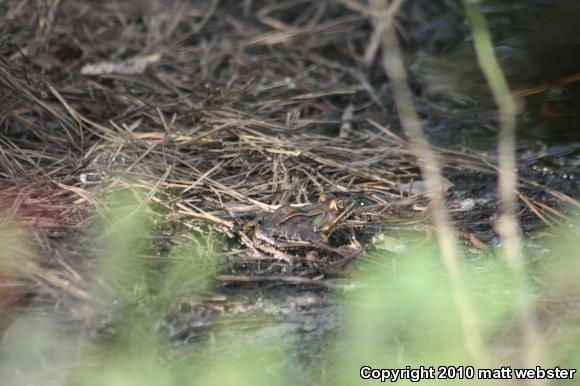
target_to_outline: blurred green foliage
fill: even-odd
[[[363,260],[357,264],[369,265],[355,281],[359,283],[355,290],[334,294],[342,300],[345,312],[342,327],[319,345],[328,348],[310,358],[296,358],[295,348],[269,334],[252,334],[262,327],[254,320],[248,326],[238,323],[217,323],[200,339],[186,343],[170,342],[158,327],[178,298],[211,292],[216,260],[193,243],[180,243],[163,260],[153,263],[142,256],[148,256],[151,225],[146,204],[132,192],[119,192],[110,203],[111,215],[97,230],[100,256],[94,278],[92,310],[113,316],[115,332],[104,338],[87,326],[70,326],[58,316],[32,310],[11,327],[3,337],[0,353],[0,384],[57,385],[156,385],[281,385],[310,384],[347,385],[369,383],[359,378],[359,368],[364,365],[380,368],[397,368],[448,365],[474,365],[465,348],[459,316],[453,300],[455,290],[442,266],[435,245],[410,246],[404,254],[382,256],[380,262]],[[510,350],[518,350],[511,275],[501,260],[492,254],[466,259],[463,272],[470,296],[474,299],[484,333],[497,355],[497,367],[510,364]],[[552,252],[530,269],[530,279],[539,284],[537,296],[557,301],[578,299],[580,291],[576,273],[580,271],[580,252],[569,243],[578,238],[577,227],[572,227],[545,247]],[[544,318],[558,320],[558,328],[548,339],[554,365],[574,367],[580,358],[580,337],[576,314],[570,312],[563,320],[556,311]],[[298,329],[295,334],[309,334]]]

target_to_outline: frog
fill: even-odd
[[[293,258],[288,252],[292,248],[301,247],[312,247],[326,249],[332,249],[329,245],[329,238],[339,225],[349,217],[360,202],[353,199],[338,199],[330,193],[320,195],[317,203],[301,207],[295,207],[288,205],[282,205],[275,212],[260,215],[244,226],[244,232],[251,241],[252,246],[262,252],[287,261]]]

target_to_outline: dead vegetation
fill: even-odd
[[[419,219],[429,212],[428,201],[411,187],[421,180],[416,162],[400,132],[389,85],[377,57],[378,44],[367,9],[356,1],[201,1],[188,2],[136,1],[102,3],[51,0],[47,1],[5,1],[0,4],[0,195],[4,209],[3,223],[18,222],[33,232],[47,260],[27,270],[41,288],[57,288],[80,300],[86,296],[81,272],[90,254],[76,253],[75,245],[90,243],[83,231],[88,220],[97,217],[105,221],[110,212],[102,196],[108,188],[145,189],[142,207],[152,206],[160,223],[175,224],[197,234],[208,232],[207,223],[217,225],[212,231],[234,236],[239,221],[282,204],[312,202],[321,192],[331,191],[346,195],[364,195],[372,204],[350,221],[352,228]],[[462,151],[437,149],[441,162],[456,175],[475,173],[494,175],[495,157]],[[532,214],[553,225],[562,220],[557,201],[576,202],[558,191],[533,187],[547,196],[531,198],[522,190],[522,214]],[[249,272],[247,276],[221,275],[219,280],[271,280],[274,276],[257,279],[259,272]],[[304,283],[320,272],[306,271],[282,281]],[[238,245],[223,253],[231,261],[248,257]],[[490,229],[495,202],[485,208],[485,225]],[[468,230],[465,237],[480,243],[479,236]],[[456,217],[465,227],[471,222],[464,217]],[[522,181],[522,188],[539,183]]]

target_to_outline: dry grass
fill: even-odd
[[[424,141],[409,145],[393,110],[396,83],[389,84],[377,55],[383,30],[373,28],[372,13],[360,1],[291,1],[276,5],[266,1],[210,1],[180,2],[142,1],[108,2],[96,8],[92,2],[55,1],[4,1],[0,5],[0,198],[4,209],[3,223],[20,223],[35,236],[26,242],[37,246],[43,259],[25,269],[27,281],[13,280],[18,292],[86,300],[95,236],[90,230],[96,219],[109,223],[116,213],[107,200],[108,192],[121,189],[131,192],[157,225],[160,255],[183,238],[209,250],[218,236],[235,236],[240,223],[260,211],[271,211],[279,205],[312,202],[320,192],[333,191],[346,196],[364,196],[371,205],[357,213],[349,223],[350,228],[374,230],[383,224],[422,222],[432,209],[445,226],[458,217],[446,218],[441,195],[436,208],[428,207],[428,199],[405,188],[421,179],[421,170],[432,190],[439,191],[440,169],[491,175],[497,172],[497,159],[493,155],[431,146]],[[569,220],[560,205],[579,205],[575,199],[530,180],[518,180],[522,204],[517,208],[537,217],[554,227]],[[320,280],[320,270],[306,270],[301,277],[256,272],[225,272],[216,279],[229,282],[277,282],[333,286]],[[231,261],[255,261],[239,243],[217,253]],[[448,252],[457,253],[454,239],[443,242]],[[555,197],[547,204],[544,196],[527,196],[530,190]],[[477,236],[467,232],[466,237],[479,243]],[[454,224],[463,229],[469,219]],[[418,165],[416,152],[425,163]],[[152,261],[160,256],[144,256]]]

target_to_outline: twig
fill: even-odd
[[[533,303],[525,270],[526,263],[522,251],[522,241],[516,211],[516,184],[517,180],[515,150],[515,122],[517,111],[515,100],[511,94],[507,82],[494,53],[487,23],[478,2],[463,0],[470,23],[479,64],[485,76],[499,110],[500,128],[498,140],[499,166],[499,196],[503,210],[497,223],[497,227],[503,241],[503,249],[504,257],[510,268],[515,281],[515,297],[523,336],[524,356],[524,365],[531,368],[540,364],[544,363],[545,348],[537,327],[533,307]],[[546,383],[541,380],[537,380],[541,385]]]
[[[375,28],[381,29],[382,58],[385,72],[390,80],[401,123],[410,140],[411,148],[419,160],[420,166],[428,193],[433,196],[431,205],[436,229],[436,234],[443,260],[455,290],[454,297],[461,321],[466,348],[477,364],[486,367],[490,362],[490,356],[484,341],[476,310],[468,293],[467,288],[461,273],[461,263],[459,249],[442,196],[444,188],[439,159],[430,146],[422,131],[420,120],[414,106],[411,92],[409,88],[399,46],[393,24],[391,19],[384,19],[380,17],[388,8],[387,0],[371,0],[371,4],[375,18]]]

